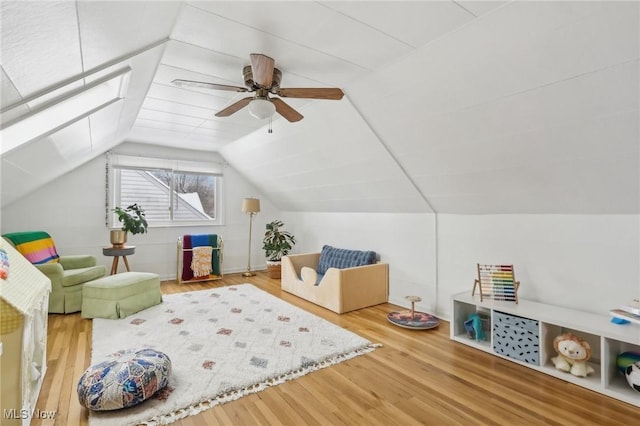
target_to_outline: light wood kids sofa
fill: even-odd
[[[388,298],[388,263],[376,262],[376,253],[371,251],[361,251],[335,248],[325,244],[320,253],[311,253],[283,256],[282,261],[281,289],[339,314],[387,302]]]

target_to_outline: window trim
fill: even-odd
[[[110,175],[108,179],[109,184],[107,189],[108,203],[108,226],[113,228],[118,226],[117,216],[112,212],[113,207],[119,204],[120,199],[121,181],[120,170],[124,169],[145,171],[160,170],[174,173],[197,174],[215,176],[215,219],[209,220],[194,220],[184,221],[174,220],[149,222],[149,228],[200,226],[224,226],[224,220],[224,202],[223,165],[219,163],[182,160],[174,160],[159,158],[113,154],[108,159]],[[169,207],[172,206],[174,197],[170,195]],[[173,190],[170,186],[169,190],[171,195]]]

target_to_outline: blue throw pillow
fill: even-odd
[[[376,253],[372,251],[362,251],[336,248],[326,245],[322,248],[319,260],[317,270],[318,275],[325,274],[329,268],[334,268],[341,269],[366,265],[373,264],[376,262]]]

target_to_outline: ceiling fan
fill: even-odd
[[[290,122],[296,122],[302,119],[302,115],[286,103],[282,99],[268,96],[271,94],[283,97],[334,100],[340,100],[344,95],[342,90],[338,88],[280,88],[282,73],[275,65],[275,60],[263,54],[250,54],[251,65],[243,67],[244,83],[246,87],[219,84],[178,79],[173,80],[172,83],[178,86],[187,86],[218,90],[241,92],[255,92],[255,96],[245,97],[216,113],[216,117],[228,117],[248,105],[251,116],[261,119],[270,118],[276,111]]]

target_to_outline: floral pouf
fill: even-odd
[[[133,350],[119,351],[111,354],[107,360],[88,368],[81,377],[78,384],[77,391],[80,404],[89,409],[99,411],[114,410],[134,406],[146,400],[168,385],[171,374],[171,361],[166,354],[152,349]]]

